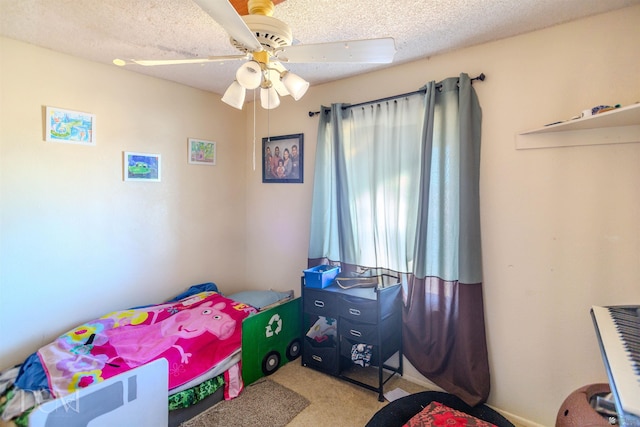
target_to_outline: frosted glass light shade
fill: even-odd
[[[259,63],[255,61],[249,61],[239,67],[236,73],[236,78],[240,85],[247,89],[255,89],[260,86],[262,78],[262,71]]]
[[[240,110],[242,110],[244,104],[245,96],[245,88],[240,85],[237,81],[234,81],[228,88],[225,92],[222,98],[222,101],[231,106]]]
[[[265,109],[272,109],[277,108],[280,104],[280,100],[278,95],[273,85],[268,87],[262,87],[260,93],[261,102],[261,106]]]
[[[287,90],[290,94],[296,101],[300,99],[306,92],[309,86],[309,82],[306,81],[297,75],[287,71],[282,78],[282,82]]]

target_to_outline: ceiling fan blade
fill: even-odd
[[[249,59],[250,55],[245,54],[243,55],[215,56],[204,58],[173,59],[169,60],[137,60],[133,59],[128,61],[119,59],[116,59],[112,62],[116,65],[122,66],[134,64],[145,66],[173,65],[188,64],[194,64],[212,62],[218,62],[230,60]]]
[[[245,23],[228,0],[194,0],[202,9],[224,28],[231,38],[245,46],[249,51],[253,52],[262,51],[263,47],[252,32]]]
[[[312,44],[304,44],[281,47],[275,50],[274,55],[278,61],[289,62],[309,63],[314,62],[340,62],[363,63],[391,63],[396,52],[394,38],[379,38],[377,39],[353,40],[346,41]]]

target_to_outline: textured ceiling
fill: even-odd
[[[288,23],[293,32],[294,43],[306,44],[385,37],[394,37],[397,50],[393,64],[404,63],[448,51],[508,37],[584,17],[640,3],[640,0],[332,0],[287,0],[275,5],[274,17]],[[232,46],[224,29],[191,0],[0,0],[0,35],[90,60],[110,64],[114,58],[133,59],[176,59],[240,54]],[[235,71],[242,62],[230,62],[148,67],[129,65],[129,70],[169,80],[216,93],[222,94],[234,79]],[[390,66],[386,64],[349,64],[327,63],[300,64],[290,63],[285,66],[314,85]]]

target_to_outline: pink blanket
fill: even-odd
[[[177,387],[204,373],[241,347],[242,320],[256,311],[253,307],[228,299],[215,292],[202,292],[176,302],[114,312],[73,329],[39,350],[38,355],[46,372],[51,390],[55,397],[60,397],[159,358],[166,358],[169,363],[169,389]]]

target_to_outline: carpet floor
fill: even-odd
[[[348,382],[301,365],[300,358],[280,368],[273,374],[247,387],[243,393],[248,395],[254,387],[262,381],[274,382],[301,398],[307,404],[286,411],[288,420],[283,424],[267,421],[262,413],[257,420],[247,424],[241,424],[243,416],[238,418],[237,413],[232,421],[224,421],[212,418],[207,419],[199,417],[189,420],[203,422],[199,424],[184,424],[180,427],[242,426],[246,425],[272,427],[278,426],[295,427],[363,427],[381,409],[390,402],[378,402],[377,393]],[[412,394],[427,391],[427,388],[396,375],[385,384],[385,392],[398,388]],[[268,399],[273,405],[277,402],[287,406],[295,405],[292,396],[272,396]],[[223,404],[236,402],[243,405],[242,396]],[[210,411],[222,405],[213,406]],[[261,400],[262,396],[254,396]],[[245,403],[252,399],[245,399]]]
[[[310,368],[301,366],[300,358],[282,367],[268,378],[298,393],[308,399],[310,404],[287,424],[287,427],[363,427],[377,411],[389,402],[379,402],[377,393],[331,376],[321,373]],[[406,380],[396,375],[385,384],[385,393],[398,387],[408,392],[413,393],[426,390],[424,387]]]

